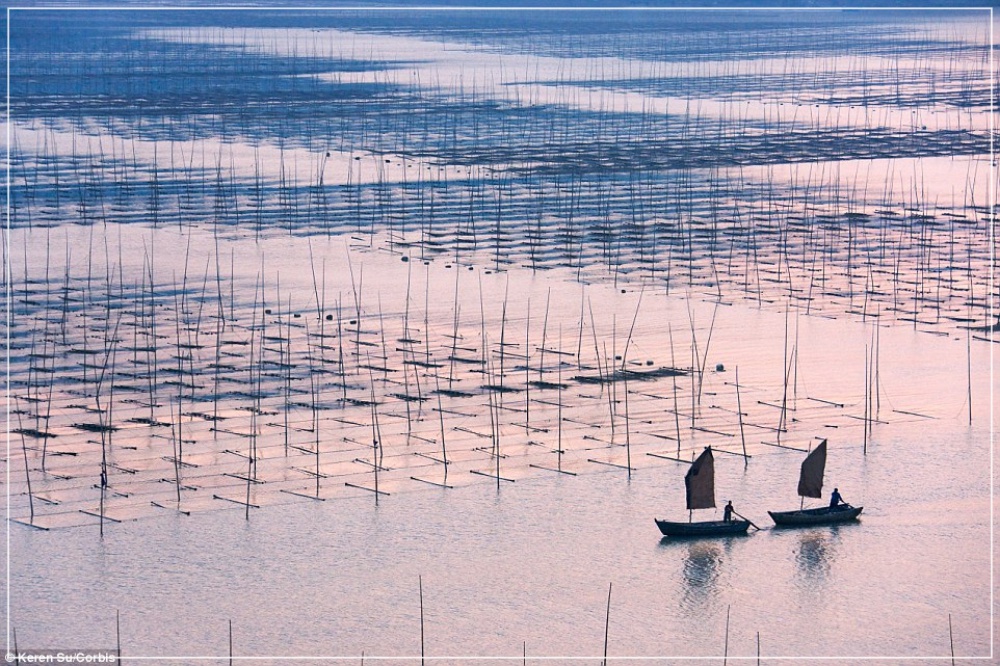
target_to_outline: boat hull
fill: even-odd
[[[738,535],[746,533],[750,525],[749,521],[741,520],[727,521],[677,522],[654,519],[663,535],[674,537],[708,537]]]
[[[837,507],[824,507],[813,509],[799,510],[782,512],[768,511],[770,516],[777,526],[805,526],[847,522],[857,520],[864,507],[854,507],[850,505],[842,505]]]

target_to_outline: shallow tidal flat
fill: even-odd
[[[61,11],[11,14],[11,187],[5,249],[9,323],[9,444],[4,462],[9,501],[11,620],[23,645],[124,646],[125,655],[227,657],[227,619],[241,655],[421,656],[418,577],[428,611],[429,656],[601,657],[606,621],[610,656],[772,656],[925,658],[988,654],[992,405],[997,289],[994,279],[997,170],[992,156],[987,20],[973,13],[573,12],[189,12],[140,14]],[[746,538],[708,542],[659,542],[652,517],[683,519],[687,464],[707,445],[716,452],[717,496],[765,529]],[[824,438],[831,449],[826,482],[865,510],[858,526],[773,530],[765,511],[794,508],[799,463]]]

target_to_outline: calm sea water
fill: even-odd
[[[5,463],[9,513],[8,623],[22,648],[113,648],[166,663],[228,662],[231,620],[233,654],[269,661],[327,657],[346,663],[418,663],[422,651],[447,663],[598,663],[606,654],[665,663],[760,659],[761,663],[930,663],[988,658],[992,649],[992,456],[994,344],[983,327],[995,319],[996,286],[989,283],[990,178],[984,21],[966,14],[578,13],[377,12],[17,13],[12,17],[13,187],[5,265],[10,267],[12,430]],[[739,539],[661,540],[652,518],[684,519],[683,462],[708,445],[716,447],[717,496],[762,527]],[[797,508],[796,479],[806,449],[829,439],[826,485],[865,510],[858,524],[777,531],[765,512]],[[691,375],[595,386],[602,366],[705,368],[699,394]],[[376,506],[368,442],[378,417],[386,467]],[[877,374],[876,424],[865,433],[866,367]],[[260,485],[244,484],[251,439],[261,447]],[[447,433],[452,470],[442,478],[439,432]],[[325,501],[308,499],[314,461]],[[99,486],[105,445],[110,459],[109,493]],[[472,473],[490,469],[501,450],[501,482]],[[179,428],[190,467],[174,466]],[[783,400],[788,413],[781,447],[775,437]],[[182,474],[186,484],[178,513],[171,502]]]
[[[882,330],[884,424],[877,426],[864,454],[861,426],[812,430],[831,441],[826,487],[838,486],[849,502],[866,507],[860,524],[792,530],[773,530],[765,511],[798,507],[795,485],[802,453],[761,445],[761,435],[750,435],[752,460],[717,454],[718,496],[765,529],[744,538],[701,541],[661,541],[653,517],[683,519],[683,465],[642,455],[630,481],[624,470],[577,463],[578,476],[546,475],[506,460],[503,474],[519,479],[498,489],[489,482],[446,490],[402,483],[376,507],[369,496],[267,506],[245,520],[241,510],[165,515],[110,526],[100,539],[95,525],[44,533],[12,525],[12,609],[20,645],[113,646],[118,610],[125,654],[173,656],[227,654],[228,620],[232,618],[237,655],[390,656],[419,655],[419,583],[423,582],[426,654],[438,656],[600,656],[609,584],[612,588],[608,653],[618,656],[721,656],[729,613],[729,655],[756,656],[758,632],[763,656],[948,656],[948,614],[959,655],[982,655],[989,650],[990,554],[989,358],[981,348],[975,355],[974,425],[967,425],[964,382],[954,372],[965,360],[965,342],[898,327]],[[855,393],[863,366],[861,324],[810,317],[801,321],[800,418],[808,418],[808,395],[829,398]],[[766,363],[780,363],[783,316],[738,304],[724,310],[715,323],[713,362],[740,364],[742,377],[763,377]],[[684,428],[684,451],[720,441]],[[526,437],[506,434],[505,446],[517,449]],[[918,419],[893,409],[933,416]],[[718,375],[710,389],[724,387]]]
[[[772,530],[764,510],[797,507],[794,482],[800,456],[785,452],[756,456],[746,470],[738,459],[718,461],[721,493],[765,530],[744,538],[669,542],[660,539],[652,517],[683,518],[681,465],[642,470],[630,480],[616,472],[534,479],[495,489],[489,486],[395,494],[376,508],[367,498],[269,507],[246,521],[238,510],[169,517],[116,526],[101,540],[91,528],[49,533],[16,528],[12,532],[14,622],[21,645],[114,646],[116,610],[120,611],[124,654],[163,656],[227,654],[227,620],[232,618],[237,655],[420,655],[418,580],[422,577],[427,655],[517,656],[524,646],[533,657],[602,655],[606,599],[611,584],[609,654],[617,656],[721,656],[729,611],[729,655],[755,656],[758,631],[762,654],[786,656],[948,656],[948,614],[952,617],[957,654],[982,655],[989,650],[989,479],[985,428],[967,429],[952,421],[914,428],[875,443],[866,458],[855,443],[831,451],[830,476],[849,500],[866,507],[861,524],[796,530]]]

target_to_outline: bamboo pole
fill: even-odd
[[[739,377],[738,372],[738,366],[735,367],[735,378],[737,398],[737,409],[740,429],[741,441],[745,466],[748,466],[748,458],[746,448],[746,443],[744,429],[743,414],[741,406]]]
[[[625,372],[623,375],[624,391],[625,423],[625,436],[627,460],[626,466],[628,479],[631,480],[631,474],[632,470],[631,461],[630,438],[630,417],[628,391],[628,376]]]
[[[954,666],[955,662],[955,655],[954,646],[952,624],[952,620],[950,612],[948,615],[949,627],[949,640],[950,646],[951,660],[952,666]]]
[[[506,346],[505,335],[509,289],[509,272],[505,281],[505,286],[504,297],[501,310],[501,326],[499,346],[499,358],[500,362],[499,379],[499,385],[500,389],[499,396],[499,404],[502,408],[504,391],[505,367],[505,350]]]
[[[439,420],[442,454],[442,459],[444,470],[444,483],[447,484],[448,462],[445,439],[445,432],[442,402],[439,375],[435,372],[436,393],[438,405]]]
[[[454,370],[457,354],[457,348],[459,321],[460,316],[459,291],[459,278],[461,273],[457,261],[455,264],[456,275],[453,299],[453,321],[452,342],[450,358],[448,384],[448,389],[452,391],[454,379]]]
[[[491,431],[493,442],[495,469],[497,492],[500,493],[500,461],[501,457],[500,444],[500,437],[499,414],[495,398],[495,393],[491,389],[488,393],[491,427]],[[488,379],[488,383],[492,384],[492,363],[489,363],[485,369]]]
[[[418,576],[418,581],[420,605],[420,627],[421,649],[421,666],[424,666],[425,662],[425,642],[424,619],[424,612],[422,588],[422,576]]]
[[[725,630],[724,657],[724,666],[727,664],[728,658],[729,631],[730,623],[730,615],[731,605],[727,605],[727,612]]]
[[[529,295],[527,302],[527,307],[525,331],[525,348],[524,353],[525,359],[524,363],[525,371],[525,432],[530,433],[530,335],[531,313],[531,299]]]
[[[171,399],[171,405],[170,409],[171,415],[171,438],[173,446],[173,463],[175,474],[175,480],[176,494],[178,509],[180,509],[181,497],[181,484],[179,472],[180,464],[177,443],[177,432],[173,423],[173,410],[172,405],[173,399]],[[180,418],[180,406],[178,403],[178,422]]]
[[[972,370],[971,347],[971,323],[966,327],[967,357],[967,385],[968,389],[967,393],[968,413],[968,422],[971,427],[973,420],[972,391]]]
[[[313,363],[313,354],[308,351],[310,345],[309,338],[310,336],[308,322],[305,327],[306,333],[310,380],[311,410],[311,424],[314,435],[315,469],[315,495],[318,500],[320,493],[320,481],[321,477],[320,466],[320,443],[318,401],[318,390]]]
[[[561,464],[562,456],[564,452],[562,447],[563,431],[563,403],[562,394],[563,390],[562,375],[562,362],[560,358],[558,362],[557,383],[557,470],[562,473]],[[560,324],[559,330],[560,352],[562,351],[562,328]]]
[[[546,345],[547,325],[549,317],[549,311],[551,291],[551,286],[547,292],[545,311],[543,322],[543,328],[540,352],[539,369],[539,381],[543,380],[544,364]],[[527,348],[525,353],[528,353]]]
[[[675,431],[677,442],[677,456],[680,456],[681,439],[678,392],[675,353],[672,332],[672,325],[668,323],[668,334],[670,343],[671,357],[671,368],[676,371],[672,373],[673,395],[673,410],[675,419]]]
[[[29,498],[30,521],[33,525],[34,515],[34,503],[31,482],[29,464],[27,454],[26,440],[22,422],[21,421],[21,411],[18,398],[15,395],[15,406],[18,416],[18,427],[20,435],[24,460],[27,489]]]
[[[609,583],[609,588],[606,613],[605,637],[604,644],[604,656],[602,666],[607,666],[608,644],[609,632],[610,610],[612,583]]]
[[[868,424],[869,420],[869,391],[870,387],[869,382],[869,348],[867,344],[865,346],[865,386],[864,401],[863,424],[863,453],[867,455],[867,449],[869,430]]]
[[[781,433],[786,428],[787,408],[787,399],[790,367],[788,347],[789,342],[788,335],[788,328],[789,310],[790,302],[786,302],[784,326],[783,371],[783,390],[780,415],[776,435],[776,441],[780,445]]]
[[[374,390],[374,381],[370,358],[369,355],[367,362],[369,369],[371,400],[371,417],[373,449],[373,462],[375,493],[374,491],[376,507],[379,501],[379,474],[381,452],[380,431],[378,420],[376,398]]]

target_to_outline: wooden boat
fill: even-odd
[[[723,536],[741,534],[746,533],[750,525],[749,521],[742,520],[722,521],[676,522],[654,519],[663,535],[677,537]]]
[[[844,522],[856,520],[864,507],[855,507],[849,504],[844,504],[834,507],[824,507],[783,512],[767,511],[777,526],[793,526],[826,524]]]
[[[799,526],[829,524],[856,520],[864,508],[844,503],[833,506],[787,511],[767,511],[777,526]],[[801,466],[798,488],[798,494],[802,497],[821,498],[823,481],[825,470],[827,440],[825,438],[814,450],[807,455]]]
[[[715,507],[714,480],[714,458],[710,446],[706,448],[692,464],[685,477],[686,497],[687,509],[691,510]],[[692,522],[689,515],[689,521],[683,522],[654,519],[662,535],[674,537],[707,537],[746,534],[751,522],[744,520],[718,521],[720,520]]]

